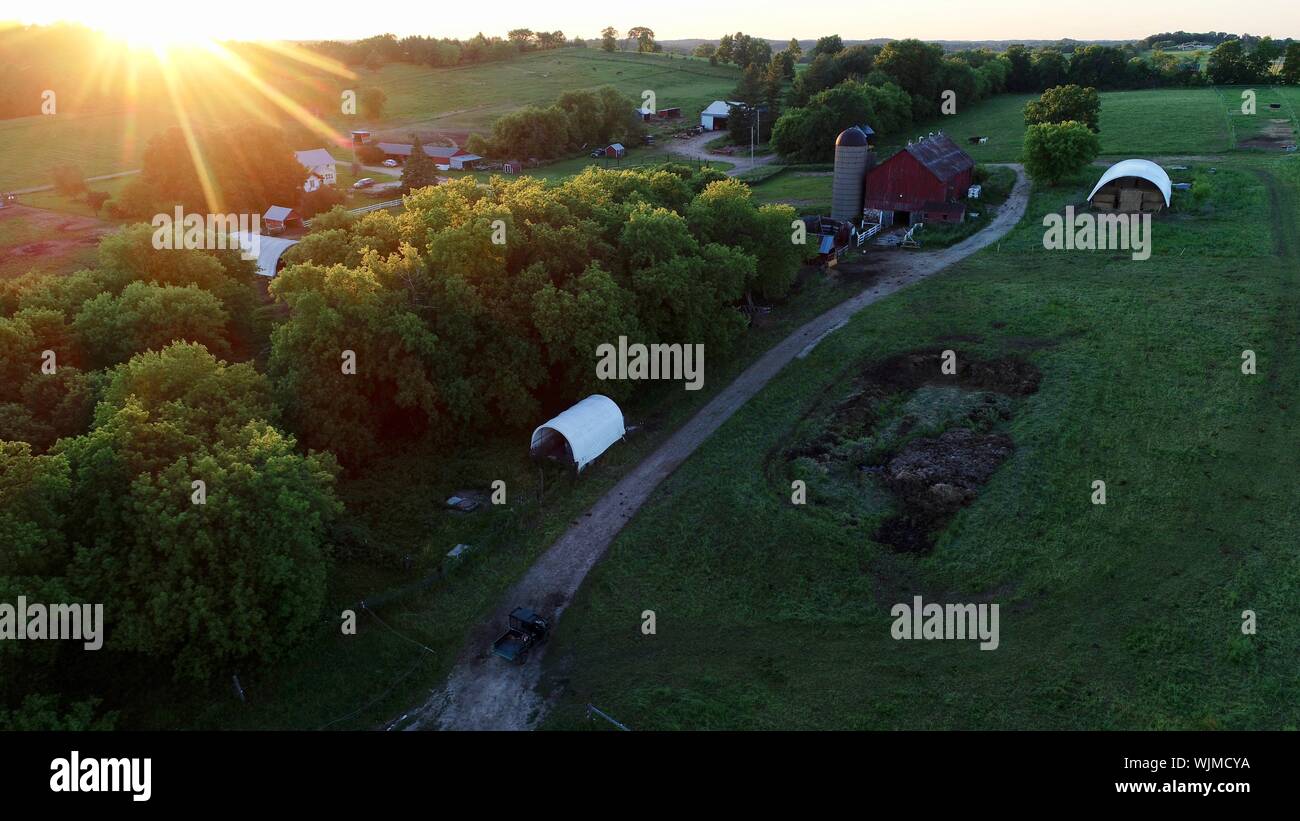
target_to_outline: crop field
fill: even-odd
[[[1300,631],[1290,613],[1300,596],[1300,564],[1293,546],[1300,524],[1297,354],[1300,350],[1300,160],[1249,153],[1174,175],[1208,191],[1199,203],[1180,193],[1173,212],[1155,220],[1152,258],[1137,262],[1126,252],[1044,250],[1041,217],[1083,200],[1093,175],[1033,195],[1027,216],[1006,239],[939,275],[865,310],[765,388],[664,483],[609,549],[562,620],[544,665],[558,703],[545,726],[591,729],[584,707],[593,703],[635,729],[804,728],[1298,728],[1295,652]],[[996,441],[1006,457],[973,502],[911,541],[897,538],[900,504],[871,466],[925,434]],[[918,594],[928,601],[1002,601],[1000,648],[986,653],[974,642],[892,641],[890,606]],[[918,379],[908,363],[935,361],[945,348],[996,379]],[[1249,637],[1239,630],[1245,608],[1271,627]],[[808,504],[791,504],[791,481],[808,481]],[[657,613],[656,635],[639,630],[645,609]],[[1258,375],[1241,372],[1246,348],[1258,356]],[[1090,498],[1098,478],[1108,487],[1104,506]]]

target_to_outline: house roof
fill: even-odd
[[[1115,164],[1106,171],[1087,197],[1090,202],[1103,186],[1110,182],[1123,177],[1134,177],[1144,179],[1155,185],[1163,195],[1166,207],[1170,205],[1172,188],[1170,178],[1161,166],[1151,161],[1143,159],[1126,159]]]
[[[293,213],[293,209],[288,207],[280,206],[270,206],[263,216],[264,220],[282,221],[289,218]]]
[[[616,149],[616,151],[621,151],[625,150],[624,146],[620,143],[616,143],[609,144],[608,148]]]
[[[293,152],[298,162],[306,168],[311,169],[321,166],[328,165],[333,165],[337,162],[329,153],[326,149],[321,148]]]
[[[939,133],[907,146],[905,150],[941,180],[948,180],[960,173],[974,167],[974,160],[944,134]]]
[[[423,145],[426,154],[433,159],[447,161],[450,157],[465,153],[463,149],[447,146],[437,146]],[[384,142],[380,142],[376,144],[384,153],[399,156],[409,156],[413,148],[413,144],[407,144]]]

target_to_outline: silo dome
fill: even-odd
[[[868,143],[865,133],[857,126],[851,126],[840,133],[837,138],[835,145],[838,146],[855,147],[866,146]]]

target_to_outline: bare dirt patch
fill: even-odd
[[[1296,144],[1296,136],[1289,119],[1270,119],[1267,124],[1259,134],[1251,138],[1238,141],[1237,148],[1259,148],[1277,150],[1282,150],[1288,146]]]
[[[935,538],[959,509],[974,502],[989,479],[1015,449],[1014,441],[1000,429],[1015,413],[1015,399],[1037,392],[1042,376],[1035,366],[1014,356],[986,360],[958,351],[956,373],[944,374],[940,349],[903,353],[865,366],[849,395],[837,403],[804,441],[793,444],[782,454],[791,477],[806,479],[813,507],[824,504],[845,509],[835,517],[852,525],[892,509],[872,534],[872,539],[906,553],[927,553],[933,548]],[[883,494],[894,501],[882,510],[879,501]]]
[[[18,276],[34,268],[51,271],[74,267],[91,253],[102,237],[113,229],[113,225],[99,220],[19,205],[0,208],[0,276]]]

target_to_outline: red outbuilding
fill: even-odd
[[[934,134],[909,145],[867,172],[865,179],[864,207],[892,213],[892,223],[901,225],[932,221],[961,222],[965,214],[964,198],[972,182],[974,160],[945,135]]]

